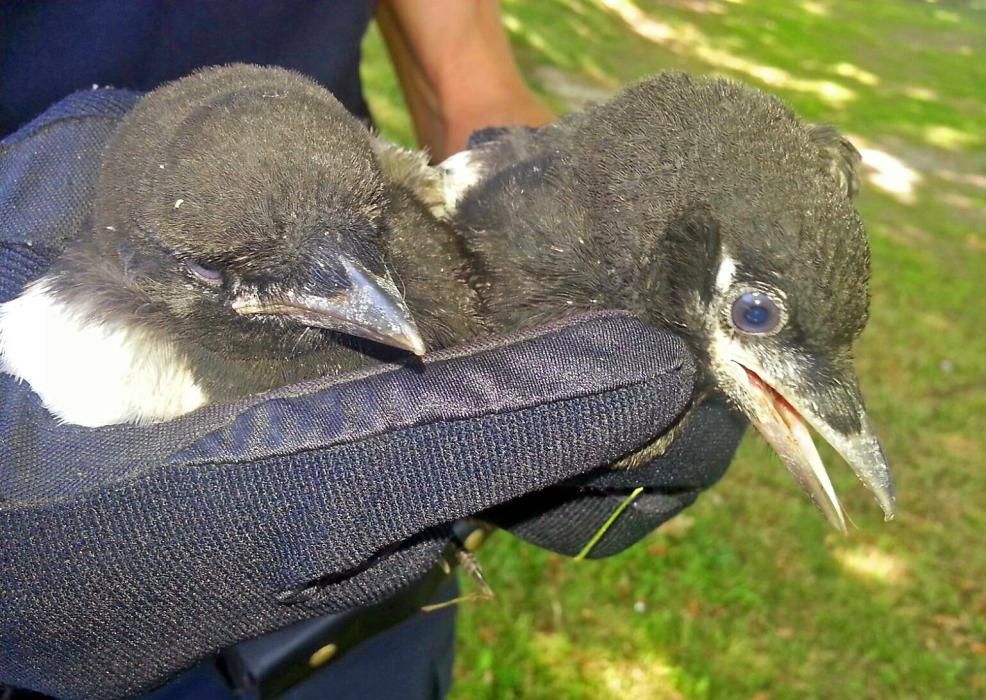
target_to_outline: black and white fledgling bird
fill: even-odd
[[[211,402],[228,401],[278,386],[385,360],[398,360],[479,332],[473,292],[460,281],[461,247],[448,226],[435,219],[409,189],[424,157],[379,142],[325,90],[303,76],[282,69],[237,65],[204,70],[148,93],[124,119],[103,157],[90,223],[43,276],[0,309],[0,369],[28,382],[51,412],[66,422],[90,426],[166,420]]]
[[[624,309],[686,338],[701,372],[694,406],[715,389],[723,392],[748,416],[835,527],[846,529],[842,508],[806,427],[806,421],[844,457],[891,518],[895,499],[888,464],[865,411],[852,365],[852,346],[868,319],[869,248],[864,229],[851,200],[857,189],[856,150],[831,128],[806,125],[777,99],[735,82],[667,73],[630,87],[608,102],[536,130],[508,129],[492,140],[443,163],[448,214],[473,255],[474,284],[496,329],[514,329],[593,309]],[[638,457],[638,462],[667,445],[666,439]]]

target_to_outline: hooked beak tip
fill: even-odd
[[[417,356],[424,356],[427,352],[427,346],[416,329],[410,328],[401,333],[391,336],[391,344],[396,347],[406,350]]]
[[[300,324],[332,330],[347,335],[364,338],[420,356],[427,352],[427,347],[403,297],[389,277],[375,275],[358,263],[343,258],[342,262],[348,276],[349,286],[341,292],[328,296],[290,289],[280,292],[276,297],[262,299],[252,296],[234,301],[233,309],[241,315],[266,314],[288,317]]]
[[[887,521],[893,519],[895,511],[895,496],[889,465],[876,437],[867,420],[860,400],[857,407],[853,407],[863,419],[859,434],[843,435],[808,407],[795,408],[794,404],[758,374],[744,365],[737,363],[741,369],[739,373],[744,380],[745,404],[748,415],[831,525],[843,534],[847,533],[845,513],[807,429],[806,420],[842,456],[876,498]]]

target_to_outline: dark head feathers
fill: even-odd
[[[281,69],[236,65],[203,70],[147,94],[124,120],[106,154],[94,206],[96,227],[128,228],[131,236],[148,236],[175,253],[193,256],[205,263],[254,263],[268,270],[285,262],[263,255],[266,250],[291,262],[294,253],[330,231],[343,231],[349,240],[358,241],[380,221],[385,201],[384,180],[374,158],[369,133],[329,92],[297,73]]]
[[[858,169],[862,159],[858,150],[831,125],[818,125],[811,128],[810,133],[811,140],[818,146],[822,160],[828,165],[830,172],[850,198],[854,198],[858,194],[860,187],[860,181]]]
[[[517,316],[517,306],[530,304],[541,315],[595,306],[628,308],[672,326],[685,324],[678,309],[668,303],[672,285],[700,286],[702,279],[685,280],[664,238],[686,220],[688,231],[715,231],[722,251],[738,262],[739,274],[768,277],[787,289],[810,336],[835,344],[847,344],[861,331],[866,319],[869,254],[864,230],[847,194],[856,188],[854,149],[831,129],[808,126],[778,99],[732,80],[695,78],[679,73],[665,73],[627,88],[610,101],[570,115],[536,132],[524,150],[536,154],[501,171],[495,185],[481,185],[466,193],[457,220],[459,227],[478,230],[466,236],[480,263],[506,279],[504,299],[491,298],[493,312]],[[532,236],[542,248],[539,258],[516,259],[506,246]],[[508,245],[483,236],[475,222],[493,218],[498,231],[511,230]],[[538,213],[545,208],[565,206],[567,226],[548,226]],[[569,294],[573,279],[583,281],[596,295]],[[526,299],[515,292],[533,286]],[[649,290],[651,300],[641,299],[641,289]],[[533,267],[529,282],[523,266]]]

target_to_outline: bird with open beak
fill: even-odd
[[[864,228],[851,200],[857,189],[857,151],[831,128],[806,125],[777,99],[733,81],[667,73],[632,86],[608,102],[568,116],[538,130],[506,129],[490,140],[443,163],[447,213],[472,254],[473,283],[495,328],[510,330],[593,309],[624,309],[685,338],[698,362],[699,376],[693,407],[715,390],[724,393],[760,431],[833,526],[845,530],[845,515],[806,426],[811,426],[843,456],[878,501],[888,519],[894,514],[895,498],[888,464],[866,413],[852,365],[852,347],[867,321],[870,254]],[[626,462],[638,464],[664,449],[677,431]]]
[[[66,422],[90,426],[166,420],[211,402],[227,401],[282,385],[387,360],[400,360],[478,332],[473,292],[457,278],[460,246],[449,228],[435,219],[398,176],[417,156],[380,143],[329,92],[300,75],[282,69],[237,65],[204,70],[148,93],[124,119],[104,155],[90,221],[43,277],[29,285],[20,296],[0,307],[0,369],[27,381],[51,412]]]

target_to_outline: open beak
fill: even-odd
[[[728,363],[733,386],[740,395],[735,397],[751,421],[778,454],[785,465],[830,523],[841,532],[847,531],[844,511],[810,435],[806,423],[815,429],[845,460],[876,498],[888,520],[893,518],[895,510],[895,496],[889,465],[866,415],[854,378],[839,383],[840,394],[839,412],[856,418],[851,422],[859,428],[844,432],[834,426],[816,407],[823,405],[824,387],[794,389],[785,387],[779,378],[768,378],[762,369],[755,370],[743,363],[733,360]]]
[[[273,315],[284,316],[304,325],[332,330],[405,350],[417,355],[424,355],[427,349],[425,343],[401,294],[389,276],[376,276],[357,262],[342,257],[342,265],[348,281],[348,285],[330,297],[289,289],[273,294],[240,296],[233,301],[233,310],[242,315]]]

